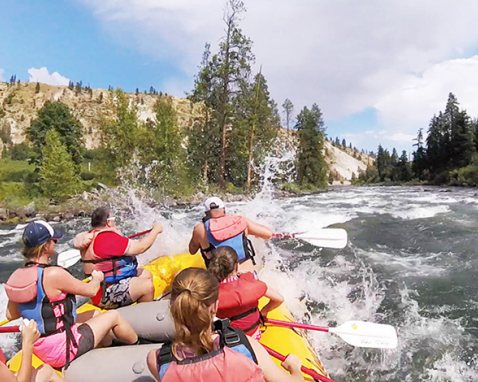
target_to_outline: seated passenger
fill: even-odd
[[[157,381],[168,382],[189,381],[208,382],[253,382],[258,381],[279,382],[296,382],[304,380],[300,371],[301,363],[295,355],[289,355],[282,365],[290,374],[282,370],[275,364],[266,351],[257,341],[244,335],[241,331],[227,326],[225,321],[212,322],[218,306],[218,282],[210,272],[197,268],[189,268],[180,272],[173,281],[171,296],[171,312],[175,325],[176,335],[173,344],[165,344],[159,349],[150,351],[147,358],[148,367]]]
[[[107,207],[99,207],[92,213],[91,222],[92,230],[78,234],[73,241],[73,246],[81,251],[84,275],[89,276],[93,270],[103,271],[105,278],[104,283],[98,293],[92,300],[93,304],[105,309],[113,309],[131,304],[136,301],[140,302],[153,301],[154,289],[151,272],[138,267],[136,256],[141,254],[151,247],[163,227],[159,224],[155,224],[150,232],[139,240],[132,240],[122,235],[115,223],[115,217],[111,215],[111,210]]]
[[[226,214],[225,204],[219,197],[210,197],[204,202],[205,214],[201,222],[195,225],[192,234],[189,244],[189,252],[194,255],[199,249],[207,266],[211,258],[211,253],[212,249],[224,246],[230,246],[236,251],[240,265],[241,270],[253,270],[255,263],[254,257],[255,253],[252,243],[248,238],[248,234],[266,240],[271,239],[272,235],[272,231],[265,226],[257,223],[241,215],[232,215]]]
[[[75,295],[92,297],[97,293],[104,278],[103,272],[93,271],[91,281],[87,284],[73,277],[68,271],[61,267],[49,265],[50,260],[55,254],[55,243],[62,237],[51,225],[43,221],[33,221],[26,226],[23,235],[23,241],[24,245],[23,254],[27,261],[24,267],[16,270],[10,277],[5,286],[5,290],[9,299],[7,307],[6,316],[10,321],[21,317],[36,321],[41,337],[33,343],[33,353],[46,363],[56,368],[68,366],[71,361],[97,346],[105,339],[104,343],[112,341],[109,336],[110,330],[118,340],[128,344],[136,343],[138,338],[131,326],[121,317],[117,311],[112,311],[100,314],[82,324],[77,323]]]
[[[207,269],[219,280],[219,303],[216,316],[222,319],[228,318],[231,322],[231,326],[235,328],[240,329],[250,336],[260,340],[261,330],[260,332],[261,315],[265,318],[270,311],[280,305],[284,300],[281,294],[268,286],[263,282],[257,279],[256,275],[250,272],[238,274],[238,261],[236,252],[230,247],[218,247],[212,251],[212,258]],[[264,296],[270,300],[259,312],[258,307],[258,300]]]
[[[43,365],[36,369],[32,366],[32,360],[33,344],[40,336],[36,322],[31,319],[29,322],[21,327],[22,339],[22,359],[20,369],[16,375],[12,373],[4,363],[6,361],[2,356],[3,354],[0,348],[0,381],[5,382],[58,382],[65,381],[48,365]]]

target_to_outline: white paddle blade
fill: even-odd
[[[336,228],[327,228],[296,234],[295,237],[305,241],[315,246],[325,248],[332,248],[341,249],[347,246],[347,233],[344,229]]]
[[[330,332],[340,336],[343,340],[352,345],[358,347],[363,347],[389,349],[393,349],[397,347],[398,343],[397,333],[394,327],[390,325],[373,323],[360,321],[349,321],[337,327],[328,329]]]
[[[79,250],[75,249],[71,249],[60,253],[58,256],[57,261],[57,265],[62,266],[60,267],[68,268],[72,266],[78,262],[81,259],[81,255]]]

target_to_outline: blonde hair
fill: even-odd
[[[211,251],[212,257],[210,261],[208,266],[208,270],[221,282],[235,270],[237,270],[238,258],[236,251],[231,247],[225,246],[216,248]]]
[[[180,272],[175,278],[173,282],[171,296],[171,313],[174,320],[176,333],[172,348],[174,354],[177,355],[176,350],[178,346],[186,346],[190,348],[198,355],[205,354],[213,350],[212,328],[213,324],[213,315],[209,307],[218,300],[218,282],[213,275],[204,269],[196,268],[189,268]]]
[[[30,260],[41,256],[43,252],[45,247],[48,243],[51,240],[47,240],[46,242],[34,247],[24,247],[22,251],[23,256],[27,259]]]

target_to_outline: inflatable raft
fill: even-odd
[[[174,326],[169,310],[168,290],[176,273],[187,267],[205,267],[200,255],[184,255],[168,256],[159,258],[144,267],[152,272],[155,289],[155,301],[133,305],[118,309],[122,315],[133,327],[139,335],[141,344],[128,346],[117,346],[92,350],[72,362],[70,366],[64,373],[68,382],[89,381],[93,382],[112,381],[134,381],[149,382],[154,380],[149,372],[146,362],[146,356],[149,351],[160,347],[159,343],[172,339],[174,335]],[[304,367],[309,369],[308,374],[303,374],[307,381],[315,381],[310,375],[316,373],[315,380],[330,381],[324,368],[319,358],[309,343],[304,332],[295,329],[273,326],[265,326],[260,343],[280,354],[285,355],[292,353],[300,358]],[[282,306],[269,313],[268,317],[279,320],[292,321],[292,317],[285,307]],[[14,371],[18,371],[21,363],[21,350],[8,363],[9,368]],[[101,309],[90,304],[85,304],[78,308],[78,313]],[[33,366],[38,367],[43,363],[39,358],[33,355]],[[268,299],[262,298],[261,305],[266,303]]]

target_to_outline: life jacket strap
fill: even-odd
[[[233,321],[241,319],[246,317],[258,311],[257,307],[254,307],[240,314],[230,317],[229,318],[230,321]]]

